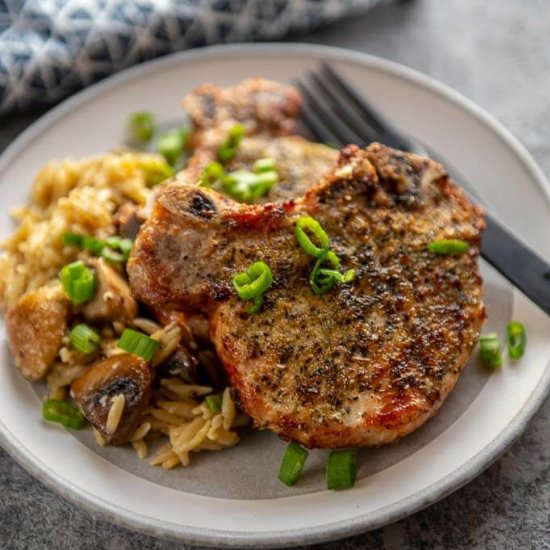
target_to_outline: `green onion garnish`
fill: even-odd
[[[140,111],[142,112],[137,112],[131,115],[128,121],[127,126],[128,141],[131,143],[144,144],[150,141],[155,131],[155,122],[153,114],[147,111]]]
[[[235,124],[230,130],[227,136],[218,149],[218,157],[221,162],[225,163],[234,158],[237,152],[239,146],[245,134],[245,130],[243,126],[239,124]]]
[[[490,333],[481,336],[479,340],[480,346],[480,357],[484,365],[489,368],[497,368],[501,366],[503,361],[502,359],[501,348],[499,338],[496,333]]]
[[[432,241],[429,245],[429,250],[434,253],[442,255],[459,255],[463,254],[468,251],[469,247],[468,243],[462,240],[456,239],[441,239],[443,240]]]
[[[310,275],[310,283],[315,294],[323,294],[327,292],[337,283],[351,283],[355,278],[355,270],[351,269],[342,274],[338,269],[340,265],[339,259],[333,251],[329,250],[318,258]],[[331,268],[325,268],[321,267],[327,262],[333,267]]]
[[[110,261],[117,262],[127,262],[131,253],[134,244],[132,239],[115,236],[109,237],[104,241],[106,247],[101,251],[101,256]],[[120,251],[120,254],[115,253],[116,250]]]
[[[526,331],[522,323],[515,321],[511,321],[507,326],[507,345],[509,354],[512,359],[520,359],[524,354],[527,341]]]
[[[258,174],[265,172],[274,172],[276,169],[276,164],[274,158],[262,158],[255,161],[253,167],[253,172]]]
[[[65,427],[73,429],[82,429],[86,423],[86,419],[80,410],[72,406],[68,403],[62,400],[54,399],[50,399],[43,403],[42,415],[45,420],[62,424]]]
[[[138,356],[149,362],[154,356],[159,347],[160,343],[157,341],[139,332],[129,329],[125,329],[120,338],[117,345],[120,349]]]
[[[344,273],[340,273],[339,269],[340,265],[340,260],[333,251],[329,249],[330,245],[330,240],[327,233],[318,221],[309,216],[302,216],[297,221],[295,227],[295,233],[297,241],[305,252],[317,259],[310,274],[310,283],[315,294],[323,294],[327,292],[337,283],[348,283],[354,281],[356,273],[354,269],[350,269]],[[306,232],[307,229],[315,237],[317,244],[313,242]],[[331,267],[323,267],[327,262]]]
[[[100,342],[100,335],[87,325],[85,324],[76,324],[70,332],[70,340],[74,348],[82,354],[89,355],[97,350]]]
[[[160,135],[157,142],[157,150],[166,160],[169,164],[174,165],[177,163],[187,145],[190,135],[188,129],[172,129]]]
[[[82,242],[81,247],[85,250],[92,252],[95,256],[96,255],[100,256],[102,251],[105,246],[105,242],[103,240],[96,238],[92,236],[82,235]]]
[[[148,185],[153,186],[158,184],[172,176],[174,173],[174,169],[163,159],[153,160],[143,167],[143,171],[145,179]]]
[[[211,188],[215,188],[219,186],[224,175],[224,168],[219,162],[213,161],[206,165],[202,172],[200,180],[200,185]]]
[[[295,443],[290,443],[287,448],[283,456],[279,473],[279,479],[288,486],[292,486],[296,482],[302,471],[309,454],[307,450]]]
[[[212,412],[217,413],[221,412],[221,408],[222,404],[223,396],[222,394],[213,394],[215,395],[210,395],[206,396],[205,400],[208,406]]]
[[[340,263],[339,259],[334,252],[327,250],[324,254],[317,258],[316,262],[313,269],[310,274],[310,283],[315,294],[322,294],[328,292],[337,282],[336,274],[340,275],[338,270]],[[321,270],[321,266],[327,262],[336,269],[325,269]]]
[[[357,450],[340,450],[331,452],[328,459],[326,471],[327,487],[330,490],[338,490],[352,488],[355,482],[357,467]]]
[[[240,202],[252,203],[256,199],[268,194],[272,188],[278,181],[278,175],[275,171],[264,172],[257,174],[244,170],[238,170],[225,175],[222,181],[224,193],[236,200]]]
[[[116,251],[109,248],[104,248],[102,251],[101,256],[102,258],[111,263],[123,263],[124,261],[124,257],[122,253]]]
[[[297,220],[295,228],[295,233],[297,241],[306,253],[317,258],[326,253],[330,245],[330,241],[326,232],[318,221],[309,216],[302,216]],[[314,244],[310,237],[306,234],[306,229],[313,234],[318,242],[318,245]]]
[[[254,304],[247,309],[248,314],[256,313],[261,307],[263,303],[263,294],[271,284],[273,280],[273,275],[268,265],[262,261],[258,261],[253,264],[245,271],[234,276],[232,281],[235,289],[239,297],[243,300],[254,300]]]
[[[62,237],[62,241],[64,246],[71,246],[82,247],[82,235],[77,234],[69,232],[65,232]]]
[[[83,249],[92,252],[95,256],[100,256],[109,261],[115,263],[127,262],[129,258],[133,245],[133,241],[131,239],[114,236],[103,240],[92,236],[74,234],[72,233],[65,233],[63,236],[63,244],[70,246],[79,246]]]
[[[79,305],[92,299],[95,293],[96,287],[96,277],[93,271],[84,265],[83,261],[77,261],[63,267],[60,274],[62,285],[65,292],[74,305]]]

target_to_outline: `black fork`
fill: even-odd
[[[318,70],[312,71],[308,74],[308,78],[301,78],[297,83],[303,95],[304,101],[301,118],[305,126],[317,140],[339,146],[353,143],[363,147],[374,141],[380,142],[395,148],[434,158],[442,163],[455,182],[462,186],[475,202],[480,202],[475,196],[475,190],[444,160],[415,139],[399,130],[362,96],[355,90],[328,64],[323,63]],[[486,218],[487,226],[483,235],[481,253],[484,258],[504,276],[548,314],[550,314],[550,265],[540,256],[525,244],[500,222],[486,208]]]

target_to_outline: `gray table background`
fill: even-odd
[[[418,0],[413,2],[378,7],[363,17],[351,19],[306,37],[297,36],[290,39],[345,47],[392,59],[433,76],[468,96],[505,124],[526,146],[550,178],[550,2],[546,0],[502,0],[498,1],[454,0]],[[429,508],[409,518],[373,532],[332,543],[315,546],[315,550],[464,548],[497,549],[550,548],[550,400],[547,400],[524,434],[507,453],[470,484]],[[39,483],[0,449],[0,548],[111,549],[120,550],[198,548],[151,538],[114,525],[69,503]],[[41,113],[31,113],[0,118],[0,150]]]

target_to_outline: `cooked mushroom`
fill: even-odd
[[[141,415],[151,399],[152,391],[152,374],[147,362],[137,356],[130,354],[120,354],[95,363],[81,376],[74,381],[71,386],[71,394],[74,400],[78,403],[87,419],[100,433],[107,442],[115,445],[127,442],[137,426]]]
[[[118,228],[117,234],[127,238],[135,239],[141,226],[145,220],[145,218],[142,214],[139,207],[130,203],[125,203],[120,207],[115,216],[115,223]]]
[[[62,290],[60,285],[56,284],[28,292],[19,298],[6,314],[6,324],[9,346],[15,359],[16,364],[26,378],[33,381],[43,378],[49,371],[61,346],[62,338],[68,329],[69,302]]]
[[[198,360],[184,347],[178,344],[178,346],[172,355],[165,361],[158,366],[156,370],[159,375],[164,375],[173,377],[177,377],[187,383],[192,384],[198,383],[197,370]]]
[[[129,321],[135,317],[137,313],[137,303],[131,295],[129,286],[119,274],[102,259],[94,258],[87,261],[88,265],[95,271],[98,281],[98,286],[94,299],[84,305],[82,312],[85,318],[90,322]]]

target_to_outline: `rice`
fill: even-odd
[[[154,368],[168,359],[175,351],[181,340],[182,332],[179,326],[174,324],[170,324],[163,329],[156,332],[151,335],[151,338],[159,340],[160,346],[151,363]]]
[[[112,399],[112,403],[108,413],[106,424],[106,431],[110,434],[114,434],[121,420],[124,409],[125,403],[125,396],[122,394],[118,394]]]
[[[12,235],[1,244],[0,265],[0,309],[9,307],[24,293],[58,279],[59,271],[64,265],[84,256],[77,248],[63,246],[63,234],[69,232],[90,235],[100,239],[116,234],[115,214],[122,205],[129,203],[141,207],[149,203],[151,192],[146,179],[147,172],[165,162],[157,155],[126,152],[120,152],[78,160],[53,161],[44,167],[35,179],[29,204],[12,212],[18,225]],[[139,457],[145,459],[149,454],[151,445],[158,448],[149,463],[167,469],[190,465],[192,452],[224,450],[235,445],[240,441],[234,428],[248,425],[249,418],[238,413],[229,388],[224,389],[220,413],[212,411],[203,398],[213,392],[213,387],[184,383],[180,378],[162,378],[154,390],[151,403],[143,413],[129,441]],[[100,353],[84,356],[72,347],[68,333],[64,336],[54,364],[47,377],[48,397],[65,399],[74,380],[82,375],[98,357],[110,357],[125,352],[117,347],[119,336],[128,325],[159,341],[160,345],[151,363],[152,370],[161,365],[182,345],[197,351],[198,363],[215,385],[219,385],[219,363],[213,350],[200,350],[188,328],[178,320],[163,327],[151,319],[139,317],[128,322],[117,320],[96,327],[101,336]],[[92,431],[98,445],[105,446],[108,438],[104,434],[114,435],[123,418],[127,400],[123,393],[112,397],[103,434],[92,426]]]
[[[162,388],[156,391],[154,405],[145,412],[143,422],[133,435],[132,442],[139,457],[143,454],[143,448],[134,444],[149,438],[157,432],[169,436],[169,443],[164,443],[157,451],[150,463],[154,466],[161,466],[166,469],[171,469],[179,465],[186,466],[191,462],[190,453],[204,451],[219,451],[236,445],[239,441],[239,436],[234,430],[233,422],[242,426],[247,424],[235,414],[236,408],[228,387],[222,394],[226,404],[219,413],[211,411],[206,402],[199,403],[192,397],[198,388],[201,393],[210,388],[195,386],[165,379],[160,382],[180,389],[181,397],[174,397],[174,401],[167,401],[164,397]],[[146,430],[142,426],[146,424],[152,426]],[[143,434],[141,440],[136,436]]]
[[[147,169],[164,161],[160,156],[150,154],[123,152],[76,160],[54,161],[45,166],[35,178],[29,206],[13,210],[13,217],[19,224],[11,236],[2,243],[3,253],[0,257],[0,308],[7,307],[26,291],[37,288],[56,277],[62,266],[76,259],[78,251],[71,247],[63,247],[62,237],[65,232],[83,233],[102,238],[114,233],[113,214],[123,203],[130,202],[140,206],[145,205],[151,194],[146,178]]]

